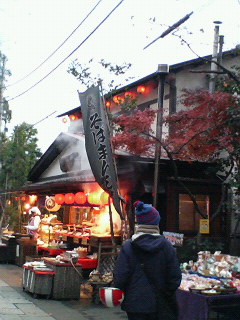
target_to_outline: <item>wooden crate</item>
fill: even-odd
[[[50,258],[43,258],[43,260],[48,267],[52,268],[55,273],[54,280],[53,278],[53,283],[52,298],[57,300],[64,299],[80,299],[80,286],[83,281],[82,272],[82,268],[79,264],[75,264],[74,268],[71,263],[59,263]]]
[[[23,280],[22,287],[23,285],[23,290],[33,293],[34,297],[37,297],[37,295],[46,295],[48,299],[49,298],[51,297],[53,283],[54,273],[52,272],[40,272],[32,270],[27,268],[23,268]]]

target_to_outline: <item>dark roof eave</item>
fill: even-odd
[[[212,55],[206,55],[208,56],[200,57],[195,59],[189,60],[169,66],[169,72],[175,73],[180,71],[185,67],[193,65],[201,65],[206,63],[206,60],[210,60],[212,57]],[[159,74],[157,71],[136,81],[128,85],[122,87],[114,91],[114,95],[125,91],[129,89],[137,86],[150,80],[154,80],[158,78]],[[234,55],[238,55],[240,54],[240,50],[236,48],[237,49],[233,49],[223,52],[223,57]],[[108,94],[105,95],[106,98],[110,96],[111,94],[112,93]]]

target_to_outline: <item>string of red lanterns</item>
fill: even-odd
[[[147,89],[145,85],[139,85],[136,89],[136,92],[129,92],[131,91],[126,91],[124,94],[124,96],[120,95],[117,95],[113,97],[113,102],[116,104],[121,104],[123,103],[125,99],[123,98],[130,98],[132,99],[136,97],[136,93],[137,92],[138,94],[142,94],[146,93],[146,89]],[[110,108],[112,104],[111,105],[111,101],[107,100],[105,104],[106,106],[106,107]]]
[[[107,205],[108,203],[108,197],[109,197],[108,193],[104,192],[100,193],[98,192],[94,192],[87,194],[83,192],[77,192],[76,194],[72,193],[60,194],[55,194],[55,200],[57,204],[61,205],[65,203],[66,204],[73,204],[75,203],[81,205],[85,204],[96,205]]]

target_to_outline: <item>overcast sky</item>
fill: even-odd
[[[125,62],[133,63],[129,76],[134,76],[136,80],[157,70],[157,65],[165,63],[169,65],[198,57],[187,46],[181,43],[180,35],[198,55],[212,54],[214,21],[221,20],[220,34],[224,35],[224,51],[235,47],[240,41],[240,0],[124,0],[121,4],[91,36],[63,63],[57,68],[56,67],[80,45],[121,0],[102,0],[93,12],[61,48],[45,63],[28,77],[18,82],[43,62],[75,29],[100,0],[0,0],[0,50],[8,57],[7,68],[11,70],[12,75],[8,80],[9,87],[4,91],[4,95],[8,100],[20,95],[9,102],[13,115],[11,127],[24,122],[34,124],[41,121],[36,127],[39,133],[39,146],[43,152],[47,149],[61,131],[68,130],[55,116],[78,106],[79,102],[77,90],[82,91],[86,90],[73,76],[67,73],[67,69],[71,62],[76,59],[82,63],[87,63],[92,57],[96,63],[93,72],[97,73],[97,61],[104,59],[109,62],[121,64]],[[157,41],[145,50],[142,49],[170,26],[192,11],[193,13],[176,34],[170,34],[164,38]],[[54,69],[56,70],[28,92],[27,90]],[[105,77],[104,81],[108,84],[109,78]],[[53,115],[42,121],[46,117],[56,111]]]

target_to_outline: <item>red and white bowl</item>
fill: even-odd
[[[121,290],[117,288],[111,287],[104,287],[99,289],[99,296],[102,303],[107,307],[114,307],[119,306],[122,302],[124,298],[124,292]]]

